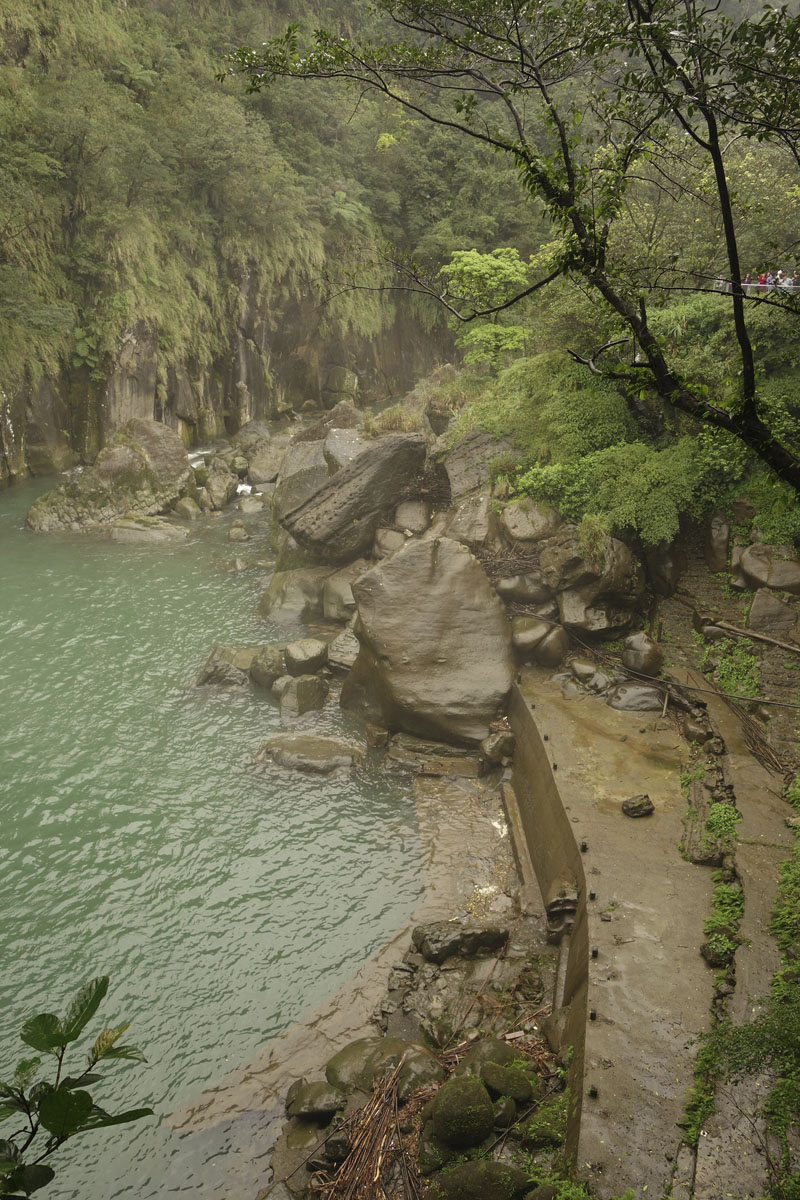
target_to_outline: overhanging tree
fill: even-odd
[[[800,460],[796,448],[771,430],[759,405],[757,370],[747,320],[747,304],[766,303],[800,310],[797,300],[788,295],[747,296],[742,285],[736,202],[729,179],[728,156],[736,142],[772,143],[800,164],[800,17],[788,8],[764,8],[748,19],[733,20],[720,3],[683,0],[378,0],[376,10],[400,36],[355,40],[321,29],[305,44],[296,26],[258,48],[243,47],[229,57],[229,72],[244,75],[255,92],[282,78],[343,79],[379,92],[414,113],[479,141],[513,159],[528,197],[545,209],[555,236],[548,271],[510,299],[477,307],[440,288],[439,297],[464,321],[499,311],[564,274],[577,277],[605,302],[626,335],[574,356],[595,373],[609,375],[637,392],[648,382],[662,398],[701,422],[734,435],[795,490],[800,492]],[[700,171],[708,174],[721,229],[727,291],[720,301],[731,305],[740,369],[738,393],[731,401],[709,396],[695,381],[684,378],[650,325],[648,307],[659,290],[689,286],[676,254],[632,267],[624,235],[627,194],[643,180],[683,197],[692,195],[690,177]]]

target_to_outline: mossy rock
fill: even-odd
[[[374,1079],[392,1070],[405,1053],[406,1059],[400,1075],[398,1087],[398,1097],[402,1103],[417,1088],[441,1080],[445,1072],[431,1052],[419,1043],[413,1043],[397,1038],[376,1038],[359,1039],[347,1046],[330,1060],[326,1067],[326,1077],[331,1084],[348,1093],[357,1089],[367,1092],[371,1090]]]
[[[526,1149],[533,1150],[562,1145],[566,1136],[567,1110],[567,1098],[565,1092],[561,1094],[543,1103],[522,1126],[521,1135],[522,1144]]]
[[[527,1063],[530,1061],[521,1052],[503,1041],[493,1038],[488,1038],[475,1043],[464,1056],[454,1071],[454,1075],[459,1076],[468,1074],[480,1075],[482,1066],[489,1062],[504,1066],[519,1062]]]
[[[474,1146],[491,1134],[494,1126],[494,1112],[492,1102],[484,1084],[473,1076],[452,1077],[444,1083],[437,1094],[433,1116],[433,1126],[436,1136],[448,1145],[460,1147]]]
[[[493,1062],[487,1062],[481,1067],[480,1076],[492,1097],[508,1097],[521,1104],[529,1103],[533,1095],[533,1088],[521,1065],[502,1066]]]
[[[436,1136],[431,1121],[422,1124],[417,1161],[418,1172],[423,1176],[428,1176],[440,1171],[452,1161],[460,1153],[456,1148],[447,1145]]]
[[[340,1090],[323,1080],[311,1083],[303,1083],[293,1094],[287,1105],[287,1113],[289,1117],[329,1118],[346,1105],[346,1095]]]
[[[507,1096],[497,1099],[493,1106],[495,1128],[500,1129],[508,1129],[515,1123],[517,1116],[517,1106],[514,1100]]]
[[[520,1169],[507,1164],[490,1160],[479,1160],[462,1164],[443,1172],[423,1194],[423,1200],[521,1200],[530,1188],[530,1181],[526,1173]]]

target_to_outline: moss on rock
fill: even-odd
[[[492,1102],[484,1084],[473,1076],[453,1077],[442,1085],[436,1097],[433,1113],[433,1126],[436,1136],[448,1145],[463,1147],[474,1146],[491,1134],[494,1124],[494,1112]]]

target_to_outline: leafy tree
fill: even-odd
[[[767,144],[796,163],[800,152],[800,65],[796,53],[800,19],[787,9],[766,8],[743,18],[693,0],[381,0],[376,6],[401,36],[354,39],[324,30],[302,45],[296,25],[256,49],[242,47],[229,58],[230,73],[245,73],[254,92],[280,78],[345,79],[388,97],[411,113],[493,148],[514,163],[524,190],[552,224],[555,267],[517,294],[528,295],[563,273],[580,278],[610,309],[620,333],[578,359],[596,373],[606,373],[635,393],[650,385],[661,398],[705,424],[734,435],[795,490],[800,490],[800,457],[771,428],[758,394],[755,357],[745,310],[750,302],[797,309],[790,297],[749,297],[743,289],[736,202],[729,166],[732,143]],[[698,287],[698,281],[686,276],[679,252],[629,254],[632,215],[625,203],[633,185],[643,182],[652,190],[651,203],[670,211],[712,205],[729,290],[719,300],[731,308],[739,368],[734,397],[712,397],[698,380],[684,376],[649,320],[656,289]],[[466,320],[508,307],[489,300],[477,307],[468,297],[442,296]],[[415,283],[438,295],[435,284],[406,262]],[[699,282],[711,291],[712,277]]]
[[[20,1200],[50,1183],[56,1174],[47,1161],[64,1142],[78,1134],[130,1122],[154,1114],[150,1108],[139,1108],[112,1115],[95,1102],[87,1088],[101,1081],[103,1077],[95,1068],[100,1064],[115,1061],[147,1061],[137,1047],[119,1042],[129,1024],[103,1029],[95,1040],[83,1070],[77,1075],[65,1074],[65,1057],[68,1049],[79,1037],[97,1010],[108,989],[109,977],[99,977],[84,985],[73,998],[63,1018],[51,1013],[41,1013],[26,1020],[20,1035],[23,1042],[38,1053],[19,1062],[9,1082],[0,1081],[0,1122],[16,1122],[19,1126],[5,1139],[0,1139],[0,1190],[3,1200]],[[52,1056],[55,1074],[52,1080],[39,1079],[43,1066],[42,1054]]]

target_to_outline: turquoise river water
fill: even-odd
[[[128,1039],[145,1049],[147,1065],[119,1064],[94,1094],[110,1110],[149,1104],[158,1116],[119,1129],[83,1134],[58,1151],[56,1181],[42,1193],[52,1200],[163,1196],[174,1193],[251,1200],[266,1180],[263,1135],[257,1118],[246,1135],[170,1133],[168,1117],[315,1006],[406,920],[421,892],[417,835],[409,789],[373,765],[357,776],[322,781],[251,765],[251,751],[281,726],[277,708],[266,693],[191,687],[193,675],[215,642],[258,644],[291,634],[254,617],[255,605],[270,571],[265,516],[245,517],[254,538],[235,548],[226,539],[231,516],[211,518],[194,528],[186,547],[131,548],[92,538],[33,535],[23,529],[24,515],[43,482],[0,495],[0,890],[0,1076],[29,1052],[17,1036],[24,1019],[39,1011],[61,1012],[78,985],[99,974],[111,975],[110,991],[87,1033],[129,1019]],[[335,732],[347,724],[332,700],[324,712],[301,718],[300,727]],[[251,566],[230,570],[236,552]],[[80,1071],[85,1047],[78,1042],[74,1064]]]

